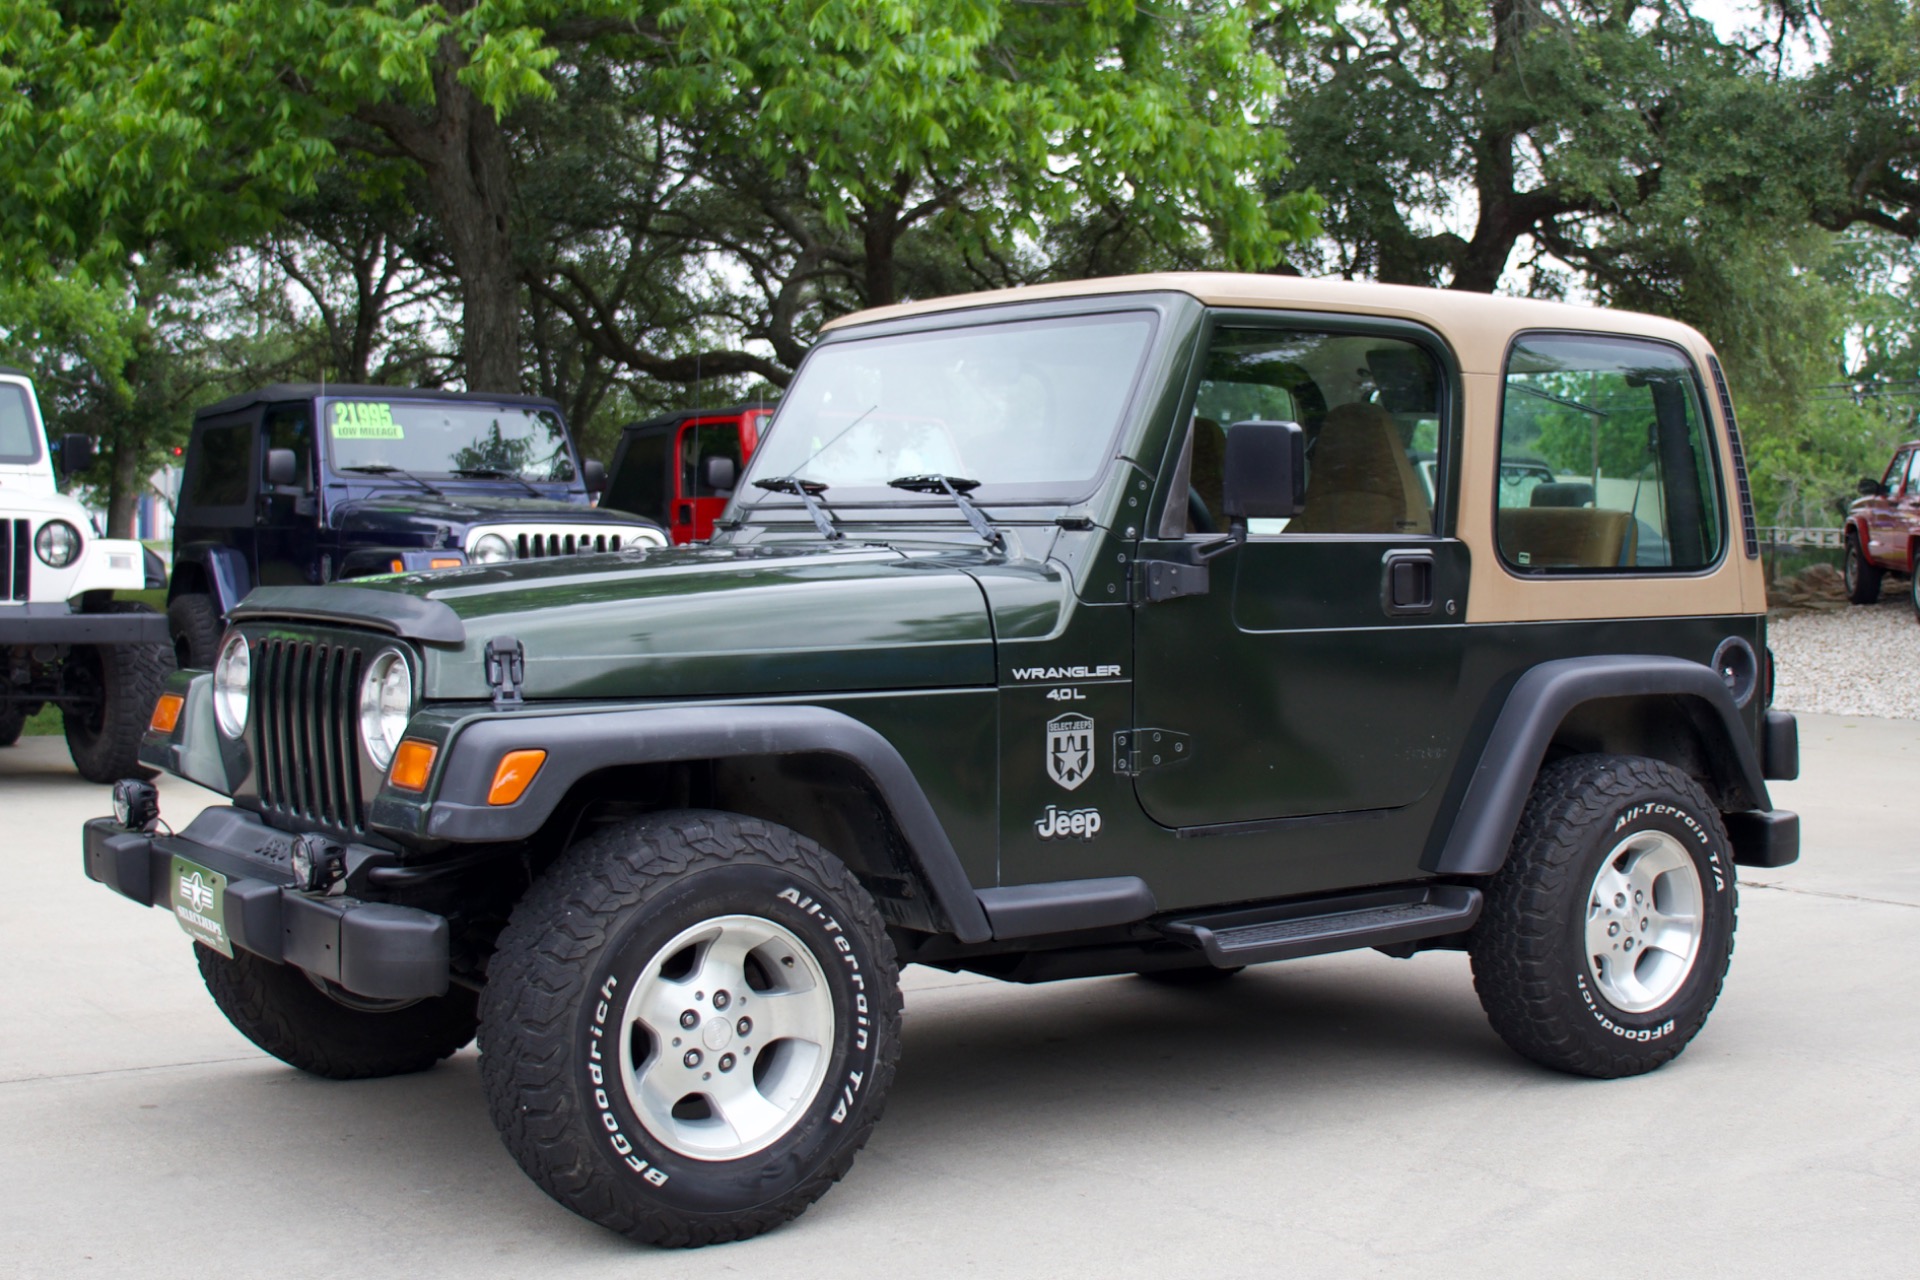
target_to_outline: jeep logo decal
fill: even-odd
[[[1048,774],[1058,785],[1070,791],[1082,784],[1094,768],[1094,722],[1091,718],[1075,714],[1058,716],[1047,723],[1046,765]]]

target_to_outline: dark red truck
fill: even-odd
[[[668,527],[674,545],[706,540],[712,536],[713,525],[731,496],[733,485],[759,442],[761,430],[773,411],[769,404],[753,404],[714,409],[686,410],[626,425],[615,453],[600,506],[647,516]]]
[[[1845,581],[1853,603],[1871,604],[1879,599],[1885,573],[1907,576],[1917,619],[1920,619],[1920,576],[1915,576],[1916,556],[1920,554],[1920,441],[1911,441],[1899,446],[1882,478],[1864,477],[1858,486],[1861,497],[1850,506],[1845,533]]]

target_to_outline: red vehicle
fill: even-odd
[[[1850,600],[1856,603],[1873,603],[1879,599],[1884,575],[1889,572],[1909,578],[1916,615],[1920,619],[1920,575],[1915,575],[1916,556],[1920,554],[1920,440],[1901,444],[1881,479],[1862,478],[1859,489],[1861,496],[1849,509],[1845,537],[1845,578]]]
[[[682,411],[625,425],[610,468],[607,486],[599,505],[644,516],[666,525],[675,544],[704,541],[712,536],[714,523],[731,496],[733,485],[759,442],[761,429],[774,410],[764,403]]]

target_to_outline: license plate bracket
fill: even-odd
[[[177,922],[190,937],[229,958],[234,954],[225,921],[225,901],[226,877],[187,859],[173,856],[169,876],[169,900]]]

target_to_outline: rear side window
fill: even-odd
[[[40,456],[39,441],[40,433],[24,389],[13,383],[0,383],[0,464],[26,465],[36,462]]]
[[[1724,548],[1725,522],[1699,382],[1684,352],[1662,343],[1582,334],[1533,334],[1517,340],[1508,357],[1503,402],[1496,539],[1507,566],[1523,573],[1695,571],[1717,562]]]
[[[195,507],[244,507],[251,494],[255,429],[252,421],[205,427],[194,442],[194,450],[185,484],[186,502]]]
[[[736,477],[743,471],[739,425],[734,419],[717,423],[708,423],[683,428],[683,474],[681,491],[684,496],[705,498],[723,496],[723,492],[704,484],[702,475],[705,460],[710,457],[723,457],[732,460]]]

